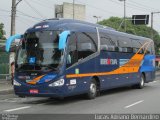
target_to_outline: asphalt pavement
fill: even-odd
[[[13,94],[13,85],[11,84],[11,80],[0,80],[0,95],[9,94]]]
[[[134,89],[130,87],[126,87],[113,89],[102,92],[100,96],[95,99],[91,100],[87,100],[82,96],[76,96],[67,98],[63,100],[59,101],[52,99],[46,98],[32,97],[20,98],[16,96],[12,93],[6,94],[0,94],[0,113],[3,114],[7,113],[8,114],[99,114],[97,113],[104,114],[109,113],[126,114],[130,113],[131,114],[138,114],[142,113],[146,114],[150,113],[155,114],[160,114],[160,93],[159,95],[160,89],[160,74],[158,73],[155,81],[144,85],[146,86],[142,89]]]

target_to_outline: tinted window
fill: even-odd
[[[88,36],[92,39],[94,44],[95,44],[96,50],[98,49],[98,38],[97,33],[87,33]]]
[[[67,61],[67,67],[71,66],[72,65],[77,62],[77,55],[78,57],[77,48],[77,37],[75,33],[71,34],[68,40],[68,48]]]
[[[94,40],[95,38],[89,33],[81,32],[83,33],[77,33],[78,39],[77,45],[78,49],[78,59],[81,59],[86,57],[96,52],[97,50],[97,46]]]
[[[146,47],[147,47],[146,54],[155,54],[154,43],[152,42],[150,42],[149,47],[147,44]]]
[[[118,37],[118,41],[119,49],[120,52],[133,52],[131,40],[125,37]]]
[[[100,33],[100,39],[101,43],[100,41],[101,45],[101,50],[111,51],[115,51],[116,50],[115,47],[116,49],[116,45],[115,41],[112,40],[113,36],[112,39],[108,34],[104,33]]]
[[[152,42],[151,46],[152,50],[151,48],[152,54],[155,54],[154,42]]]
[[[132,40],[132,45],[134,54],[135,53],[137,53],[138,51],[142,46],[143,45],[139,42],[141,41],[136,40]],[[140,50],[142,51],[139,51],[139,53],[144,53],[143,49]]]
[[[114,44],[110,42],[112,42],[110,37],[109,36],[104,34],[100,34],[101,45],[105,45],[103,44],[108,45],[112,45]]]
[[[27,38],[27,42],[36,42],[37,40],[42,43],[49,43],[58,42],[59,38],[59,35],[60,31],[42,31],[38,32],[35,32],[27,34],[26,33],[24,37],[25,37],[26,40]]]

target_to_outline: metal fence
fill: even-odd
[[[6,79],[9,75],[9,64],[10,66],[9,61],[9,54],[4,52],[0,52],[0,79]]]

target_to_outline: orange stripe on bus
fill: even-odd
[[[115,74],[119,74],[132,73],[138,72],[140,66],[144,56],[143,54],[136,54],[128,61],[130,62],[128,62],[122,66],[115,70],[108,72],[100,72],[92,73],[76,74],[70,74],[66,75],[66,78],[71,78],[82,77],[97,76],[111,75]]]
[[[141,63],[143,59],[148,47],[151,42],[150,40],[149,42],[147,42],[144,44],[143,45],[137,52],[127,63],[122,66],[121,65],[118,69],[108,72],[100,72],[92,73],[76,74],[70,74],[66,75],[66,78],[73,78],[82,77],[97,76],[111,75],[116,74],[123,74],[130,73],[134,73],[138,72],[141,65]],[[146,45],[147,47],[146,46],[145,50],[144,54],[138,54]]]
[[[36,84],[38,80],[39,81],[44,75],[41,75],[41,76],[35,78],[31,81],[27,83],[31,84]]]
[[[108,72],[100,72],[92,73],[76,74],[70,74],[66,75],[66,78],[73,78],[82,77],[97,76],[111,75],[116,74],[123,74],[130,73],[134,73],[138,72],[141,65],[141,63],[143,59],[149,45],[152,41],[150,41],[143,44],[143,45],[136,53],[127,63],[122,66],[121,65],[118,69]],[[145,51],[144,54],[138,54],[144,47],[145,47]],[[148,46],[146,47],[144,46]]]

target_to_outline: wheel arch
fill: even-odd
[[[144,82],[146,82],[146,74],[147,73],[143,72],[140,74],[143,75],[144,79]]]
[[[100,91],[101,85],[100,80],[98,76],[93,76],[92,79],[96,79],[95,80],[97,84],[97,86],[99,89]]]

